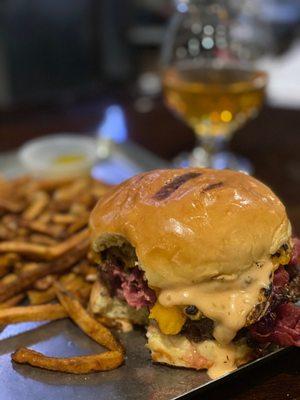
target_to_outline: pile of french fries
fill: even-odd
[[[14,361],[53,370],[75,373],[84,373],[108,370],[118,367],[124,361],[123,348],[106,327],[92,317],[86,309],[92,286],[97,277],[97,270],[90,251],[90,242],[88,226],[89,213],[102,195],[108,190],[109,186],[91,178],[35,180],[26,176],[10,181],[0,178],[0,325],[29,321],[49,321],[69,317],[89,336],[97,342],[107,348],[108,352],[87,356],[68,358],[53,358],[29,349],[21,348],[11,356]]]

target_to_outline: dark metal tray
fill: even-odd
[[[76,376],[64,373],[51,372],[28,366],[11,363],[10,354],[20,346],[26,346],[53,356],[72,356],[102,351],[98,345],[84,335],[69,319],[46,324],[36,323],[29,323],[9,326],[0,331],[0,366],[1,384],[0,399],[45,400],[74,400],[78,399],[95,400],[119,400],[123,399],[164,400],[178,399],[203,390],[228,378],[233,378],[242,371],[250,368],[284,350],[280,350],[244,366],[238,370],[216,380],[212,380],[203,372],[169,367],[161,365],[151,364],[149,352],[145,347],[145,339],[143,330],[136,330],[128,334],[121,334],[121,339],[125,345],[127,353],[126,364],[117,369],[107,372]],[[98,166],[94,171],[97,176],[104,177],[112,183],[116,183],[140,171],[160,167],[167,167],[166,163],[135,145],[128,144],[116,147],[111,158]],[[15,153],[0,155],[0,173],[4,173],[9,176],[19,174],[21,170]]]

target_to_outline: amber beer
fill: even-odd
[[[256,115],[262,104],[267,78],[266,72],[230,67],[215,69],[201,66],[193,62],[175,65],[164,72],[163,81],[164,93],[167,105],[192,127],[199,136],[228,136],[248,120]]]

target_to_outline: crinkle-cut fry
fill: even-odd
[[[111,350],[116,350],[121,352],[125,351],[121,345],[107,328],[95,320],[82,306],[78,300],[73,294],[68,291],[60,284],[56,283],[55,285],[57,296],[60,302],[67,312],[69,316],[88,336],[101,345]]]
[[[5,325],[23,322],[29,322],[55,320],[59,319],[66,318],[68,315],[64,308],[59,304],[46,304],[42,305],[26,306],[12,307],[8,308],[0,309],[0,325],[5,324]]]
[[[9,241],[5,241],[0,243],[0,253],[12,252],[25,255],[31,256],[35,256],[41,259],[48,260],[52,260],[59,257],[68,252],[73,248],[89,237],[89,229],[85,229],[80,232],[72,236],[63,242],[51,247],[25,242]]]
[[[53,238],[57,238],[58,239],[62,237],[64,233],[64,231],[63,227],[56,225],[51,225],[43,223],[39,221],[34,221],[20,220],[19,224],[22,228],[23,227],[30,229],[32,231],[47,235]]]
[[[46,192],[40,191],[41,192],[37,192],[32,196],[32,200],[31,203],[27,209],[23,212],[23,218],[26,220],[33,220],[38,217],[49,203],[49,196]]]
[[[51,216],[51,221],[58,224],[68,225],[76,222],[77,220],[76,216],[75,216],[71,214],[64,214],[56,213]]]
[[[117,351],[110,351],[98,354],[94,354],[85,356],[70,357],[66,358],[50,357],[36,351],[26,348],[21,348],[12,354],[12,360],[18,363],[25,364],[49,370],[77,374],[85,374],[93,372],[108,371],[117,368],[123,363],[124,359],[123,354]]]
[[[30,235],[29,240],[32,243],[39,244],[49,246],[53,246],[58,244],[58,243],[57,239],[55,239],[44,234],[35,233]]]
[[[34,283],[37,280],[51,273],[53,274],[62,273],[72,268],[73,265],[75,264],[85,255],[90,243],[88,239],[84,239],[72,250],[74,251],[68,253],[56,260],[51,262],[45,263],[36,263],[36,267],[32,268],[28,271],[22,271],[19,273],[17,281],[12,283],[8,285],[4,285],[0,283],[0,302],[6,301],[6,300],[23,291],[30,288]]]
[[[12,307],[17,305],[22,302],[25,298],[25,293],[21,293],[11,298],[5,302],[1,303],[0,304],[0,309],[3,309]]]
[[[19,213],[23,211],[25,207],[25,203],[19,202],[12,200],[13,199],[0,198],[0,210],[13,213]]]

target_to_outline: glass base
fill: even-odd
[[[197,147],[190,153],[184,153],[175,158],[172,164],[177,167],[204,167],[218,169],[230,169],[242,172],[251,175],[254,171],[253,166],[249,160],[243,157],[235,155],[236,154],[226,151],[217,152],[209,157],[207,153],[202,147]]]

